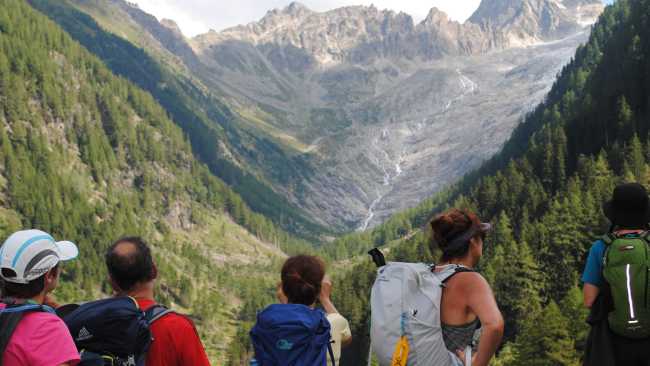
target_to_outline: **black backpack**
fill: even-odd
[[[47,312],[54,313],[53,309],[45,305],[31,304],[17,304],[14,300],[6,299],[1,302],[7,305],[1,312],[0,310],[0,365],[3,365],[3,355],[15,330],[25,314],[32,312]]]
[[[68,327],[81,356],[80,366],[145,366],[146,355],[152,341],[150,325],[154,322],[172,311],[160,305],[155,305],[145,312],[140,309],[136,301],[129,297],[118,297],[109,299],[100,300],[83,304],[65,316],[64,321]]]

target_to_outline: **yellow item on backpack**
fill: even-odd
[[[396,346],[395,351],[393,355],[391,366],[406,366],[408,358],[409,352],[409,345],[408,340],[406,336],[402,336]]]

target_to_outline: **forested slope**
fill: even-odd
[[[152,94],[176,124],[180,126],[188,137],[195,155],[210,168],[211,172],[229,184],[245,201],[249,207],[271,219],[284,228],[302,236],[316,238],[327,230],[309,219],[304,212],[275,192],[253,174],[261,169],[268,171],[276,182],[285,183],[302,174],[310,174],[308,166],[297,161],[287,163],[293,158],[269,140],[238,128],[237,118],[226,105],[213,95],[197,80],[182,72],[177,65],[161,55],[150,54],[127,40],[105,30],[90,16],[74,7],[109,11],[113,7],[119,7],[118,3],[86,1],[78,1],[76,5],[66,0],[28,0],[32,6],[55,21],[73,38],[102,60],[112,72],[127,79]],[[110,15],[107,19],[114,22],[119,15]]]
[[[491,283],[506,319],[506,343],[495,365],[578,365],[586,330],[578,280],[588,250],[593,240],[608,230],[608,224],[602,213],[601,204],[608,199],[615,184],[626,181],[637,181],[650,185],[650,28],[650,0],[620,0],[607,9],[593,29],[589,42],[578,50],[573,61],[565,67],[546,100],[525,119],[499,154],[483,167],[443,194],[426,202],[422,206],[399,215],[371,232],[340,239],[330,247],[329,252],[338,257],[360,254],[372,246],[381,245],[389,249],[390,260],[423,261],[434,262],[438,255],[429,251],[426,230],[421,230],[427,218],[449,206],[464,206],[476,210],[483,219],[494,221],[496,229],[488,239],[481,271]],[[363,364],[368,345],[369,289],[374,278],[374,269],[369,259],[356,259],[353,266],[338,281],[335,301],[340,311],[351,319],[356,340],[354,345],[344,353],[343,365]]]
[[[235,329],[231,320],[241,305],[240,301],[261,286],[270,287],[269,276],[287,252],[309,251],[307,244],[294,239],[261,215],[252,212],[237,194],[194,158],[190,144],[153,97],[124,79],[114,76],[109,69],[46,17],[35,11],[24,0],[0,0],[0,238],[19,228],[39,228],[76,242],[80,249],[80,258],[65,267],[62,284],[56,295],[60,301],[83,301],[102,296],[108,291],[102,251],[114,240],[123,235],[142,235],[153,244],[161,275],[159,299],[195,317],[213,362],[223,363],[224,349]]]

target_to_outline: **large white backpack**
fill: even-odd
[[[440,271],[432,272],[432,266],[424,264],[390,262],[378,269],[378,274],[371,293],[371,350],[381,366],[404,365],[404,363],[392,363],[398,344],[408,342],[408,366],[451,366],[462,365],[461,361],[447,349],[443,339],[440,316],[440,306],[444,282],[463,267],[452,265],[438,267]],[[471,365],[471,346],[466,351],[466,366]]]

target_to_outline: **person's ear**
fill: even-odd
[[[53,287],[51,286],[56,283],[58,279],[60,272],[60,268],[58,265],[57,267],[50,269],[45,275],[45,288],[49,289]]]
[[[60,266],[56,266],[56,267],[51,269],[47,272],[46,279],[50,280],[54,280],[58,279],[59,276],[61,271],[61,267]]]
[[[119,286],[109,274],[107,280],[111,287],[114,293],[114,294],[118,294],[122,292],[122,291]]]
[[[153,264],[152,269],[152,276],[151,280],[153,280],[157,279],[158,275],[157,265]]]

